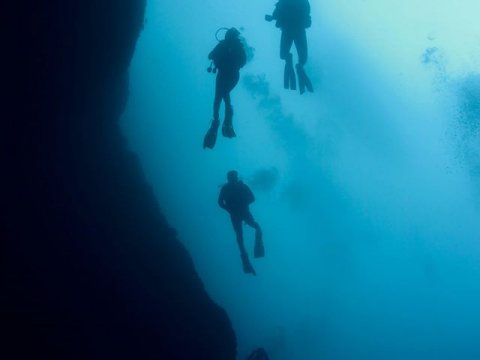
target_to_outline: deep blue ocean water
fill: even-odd
[[[283,90],[283,63],[279,58],[280,30],[263,18],[273,10],[274,1],[198,1],[150,0],[148,6],[146,22],[131,68],[131,95],[122,125],[133,150],[139,154],[145,171],[171,224],[176,228],[212,298],[228,312],[238,337],[239,359],[244,359],[254,347],[264,346],[273,360],[480,359],[480,348],[480,26],[476,18],[480,8],[477,1],[413,1],[311,0],[313,26],[308,30],[309,58],[306,68],[316,89],[312,95]],[[210,123],[215,77],[207,72],[207,55],[216,44],[215,31],[223,26],[239,28],[254,56],[241,71],[241,80],[232,93],[236,139],[219,138],[215,150],[202,150],[202,138]],[[251,212],[263,228],[266,258],[252,260],[258,276],[244,275],[229,218],[217,205],[217,196],[228,170],[236,169],[257,196]],[[245,228],[247,249],[253,251],[253,229]]]

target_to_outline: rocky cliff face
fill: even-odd
[[[223,310],[208,297],[189,256],[164,218],[150,188],[144,178],[137,157],[129,151],[119,129],[118,120],[128,98],[128,66],[143,25],[144,0],[39,0],[13,4],[15,10],[3,13],[10,36],[4,45],[7,74],[3,83],[7,96],[3,96],[1,147],[2,173],[0,187],[2,203],[1,223],[0,328],[2,334],[0,358],[125,359],[235,359],[236,341],[230,322]]]

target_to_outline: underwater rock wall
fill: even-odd
[[[0,348],[0,358],[124,359],[236,359],[236,339],[226,313],[209,298],[188,254],[163,216],[150,187],[146,182],[136,156],[130,152],[117,124],[128,97],[128,66],[133,54],[136,41],[143,27],[145,0],[39,0],[8,4],[15,10],[3,13],[10,36],[4,46],[7,73],[2,85],[8,94],[2,110],[1,154],[2,158],[1,195],[0,327],[3,344]]]

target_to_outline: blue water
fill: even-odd
[[[311,1],[313,26],[307,31],[310,54],[306,68],[316,88],[313,95],[283,90],[283,63],[278,57],[280,31],[262,18],[273,9],[275,1],[200,1],[150,0],[144,29],[131,68],[131,93],[128,108],[123,118],[123,127],[132,148],[136,151],[166,215],[190,253],[211,297],[228,311],[238,338],[239,359],[243,359],[255,346],[264,346],[273,360],[352,359],[480,359],[480,80],[480,27],[476,18],[480,8],[478,1],[433,1],[337,0]],[[211,120],[215,76],[206,72],[208,52],[217,44],[213,34],[221,26],[236,26],[254,52],[253,59],[242,69],[240,83],[232,93],[236,139],[219,137],[214,151],[202,149],[203,136]],[[258,197],[251,210],[263,229],[267,258],[253,261],[258,277],[244,275],[229,218],[216,204],[219,189],[229,169],[236,169]],[[253,250],[253,229],[245,228],[247,249]]]

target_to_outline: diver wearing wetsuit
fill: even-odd
[[[294,42],[298,56],[297,72],[301,93],[305,92],[305,87],[310,91],[314,91],[310,81],[306,75],[303,68],[307,61],[308,55],[308,47],[306,35],[306,28],[311,27],[310,5],[308,0],[279,0],[272,15],[266,15],[265,18],[268,21],[276,20],[276,26],[282,30],[280,49],[280,58],[286,62],[285,67],[285,75],[284,86],[288,89],[296,89],[295,78],[292,56],[290,50]]]
[[[254,255],[256,258],[264,256],[264,252],[261,229],[259,225],[254,219],[249,209],[249,205],[255,201],[255,197],[248,186],[238,179],[238,172],[233,170],[227,173],[227,184],[223,185],[219,194],[218,201],[219,206],[225,210],[230,214],[231,220],[235,233],[241,256],[243,268],[244,272],[256,275],[255,271],[250,263],[244,244],[242,223],[244,222],[256,230],[255,237],[255,242]]]
[[[225,33],[225,38],[209,53],[208,58],[213,61],[218,71],[216,79],[216,85],[213,109],[213,120],[212,125],[215,131],[215,136],[220,123],[219,116],[219,111],[222,99],[225,104],[225,117],[222,129],[222,134],[226,137],[231,138],[236,136],[234,131],[232,122],[233,114],[233,109],[231,104],[230,93],[232,89],[236,86],[239,80],[239,71],[246,63],[246,55],[245,50],[239,38],[239,32],[236,28],[231,28]],[[214,141],[212,146],[204,143],[204,147],[213,147]]]

